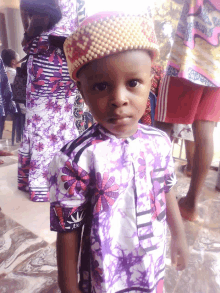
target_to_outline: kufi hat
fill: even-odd
[[[99,59],[114,54],[130,50],[139,49],[148,50],[153,61],[159,53],[159,48],[157,44],[153,23],[151,18],[147,15],[129,15],[117,12],[101,12],[89,17],[81,23],[81,24],[75,32],[67,38],[64,44],[64,50],[67,60],[70,76],[74,80],[78,80],[77,73],[84,65],[94,60]]]

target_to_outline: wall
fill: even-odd
[[[8,39],[8,48],[14,49],[17,53],[18,52],[21,58],[25,55],[22,48],[21,43],[21,41],[23,37],[23,26],[21,20],[20,14],[20,10],[17,8],[8,8],[8,7],[4,9],[5,18],[6,22],[6,27]]]
[[[18,10],[20,2],[19,0],[0,0],[0,7],[4,7],[2,8],[6,7],[13,8],[17,8]]]
[[[0,32],[1,50],[5,48],[8,48],[8,44],[7,33],[6,24],[5,17],[4,13],[0,12]]]
[[[2,31],[1,36],[2,34],[1,39],[4,38],[2,41],[2,48],[0,49],[9,48],[13,49],[17,52],[18,52],[21,58],[25,56],[21,45],[21,41],[23,37],[23,26],[21,20],[19,6],[19,0],[0,0],[0,13],[4,13],[5,22],[6,32],[4,31],[3,24],[1,27]],[[7,43],[5,40],[6,35],[7,37]]]

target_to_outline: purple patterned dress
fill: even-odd
[[[83,233],[80,262],[80,287],[83,293],[147,292],[158,293],[163,293],[163,284],[165,263],[166,217],[166,206],[165,195],[175,183],[174,166],[171,151],[171,145],[167,136],[162,132],[151,127],[140,125],[136,133],[127,139],[119,139],[105,131],[99,124],[95,124],[77,139],[64,146],[51,162],[49,169],[49,183],[51,206],[51,230],[63,233],[73,230],[83,225]]]
[[[60,0],[60,5],[63,17],[59,23],[48,32],[42,34],[28,43],[24,49],[27,54],[30,54],[27,67],[28,72],[27,91],[27,107],[26,118],[23,141],[19,150],[18,185],[19,189],[29,191],[31,200],[36,201],[49,201],[49,195],[46,181],[48,170],[48,166],[56,152],[69,141],[77,137],[79,132],[83,131],[83,103],[82,98],[74,82],[70,79],[68,71],[66,59],[63,51],[49,44],[48,39],[49,35],[63,36],[67,36],[77,28],[78,22],[76,0]]]

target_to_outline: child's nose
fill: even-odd
[[[120,107],[128,104],[128,98],[125,90],[123,89],[115,89],[112,93],[111,101],[111,105],[115,107]]]

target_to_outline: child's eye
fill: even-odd
[[[95,84],[93,87],[94,90],[99,91],[103,91],[107,89],[107,84],[105,83],[97,83],[99,84]]]
[[[130,80],[128,83],[129,87],[136,87],[141,83],[137,80]]]

